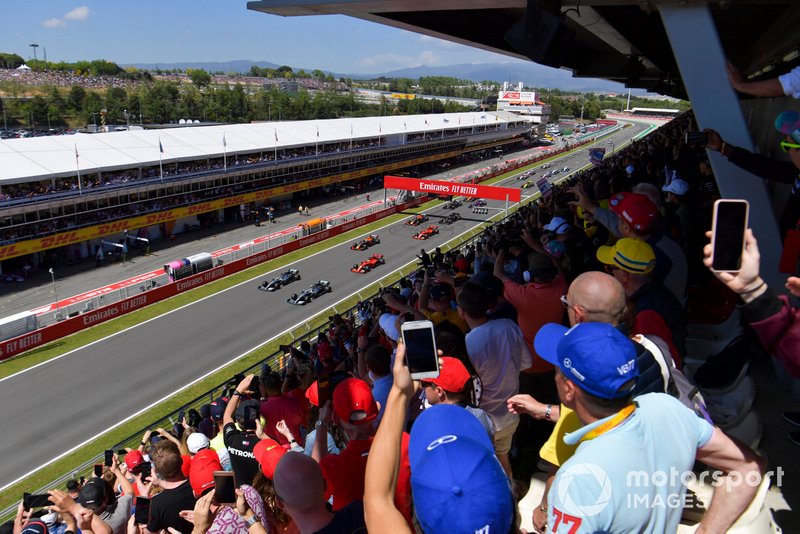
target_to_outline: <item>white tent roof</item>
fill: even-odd
[[[0,140],[0,185],[26,182],[76,175],[78,163],[82,173],[151,166],[159,163],[159,140],[163,147],[162,162],[188,161],[220,156],[263,151],[323,143],[391,136],[411,132],[440,131],[444,128],[479,126],[520,119],[490,112],[465,112],[444,114],[335,119],[325,120],[260,123],[144,130]],[[223,148],[223,135],[226,143]]]

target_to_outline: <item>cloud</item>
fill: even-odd
[[[41,23],[44,28],[58,28],[67,26],[67,20],[74,21],[83,21],[87,19],[91,13],[91,10],[86,6],[80,6],[65,14],[62,18],[54,18],[48,19]]]
[[[454,42],[426,35],[419,35],[418,39],[420,43],[431,44],[443,49],[456,49],[465,46]]]
[[[56,18],[52,18],[42,22],[42,26],[46,28],[55,28],[62,27],[66,26],[66,22],[60,19]]]
[[[378,67],[382,70],[393,70],[399,68],[414,67],[424,65],[430,66],[436,65],[440,62],[440,58],[432,51],[423,51],[416,56],[411,56],[396,54],[383,54],[362,58],[358,62],[358,66],[367,68]]]
[[[91,12],[87,6],[81,6],[72,10],[64,15],[64,19],[80,21],[86,20],[89,16]]]

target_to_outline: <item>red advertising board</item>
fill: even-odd
[[[386,175],[384,179],[384,188],[415,191],[440,195],[451,195],[489,199],[495,200],[519,202],[521,198],[521,189],[465,183],[405,178]]]

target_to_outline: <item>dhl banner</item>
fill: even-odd
[[[54,248],[66,246],[123,232],[174,221],[184,218],[252,202],[264,201],[270,198],[360,178],[366,176],[390,171],[398,168],[425,163],[458,155],[460,150],[444,154],[432,155],[403,162],[396,162],[337,175],[319,178],[307,181],[288,184],[271,189],[242,194],[225,198],[141,216],[83,228],[35,239],[23,241],[8,245],[0,246],[0,261]]]
[[[517,202],[521,200],[521,189],[494,186],[490,186],[465,183],[404,178],[393,176],[384,176],[384,188],[406,190],[442,195],[451,195],[482,198],[496,200],[507,200]]]

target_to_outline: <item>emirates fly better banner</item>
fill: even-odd
[[[407,178],[386,175],[384,179],[384,188],[416,191],[441,195],[450,195],[481,198],[486,199],[517,202],[521,201],[521,193],[520,189],[464,183]]]

